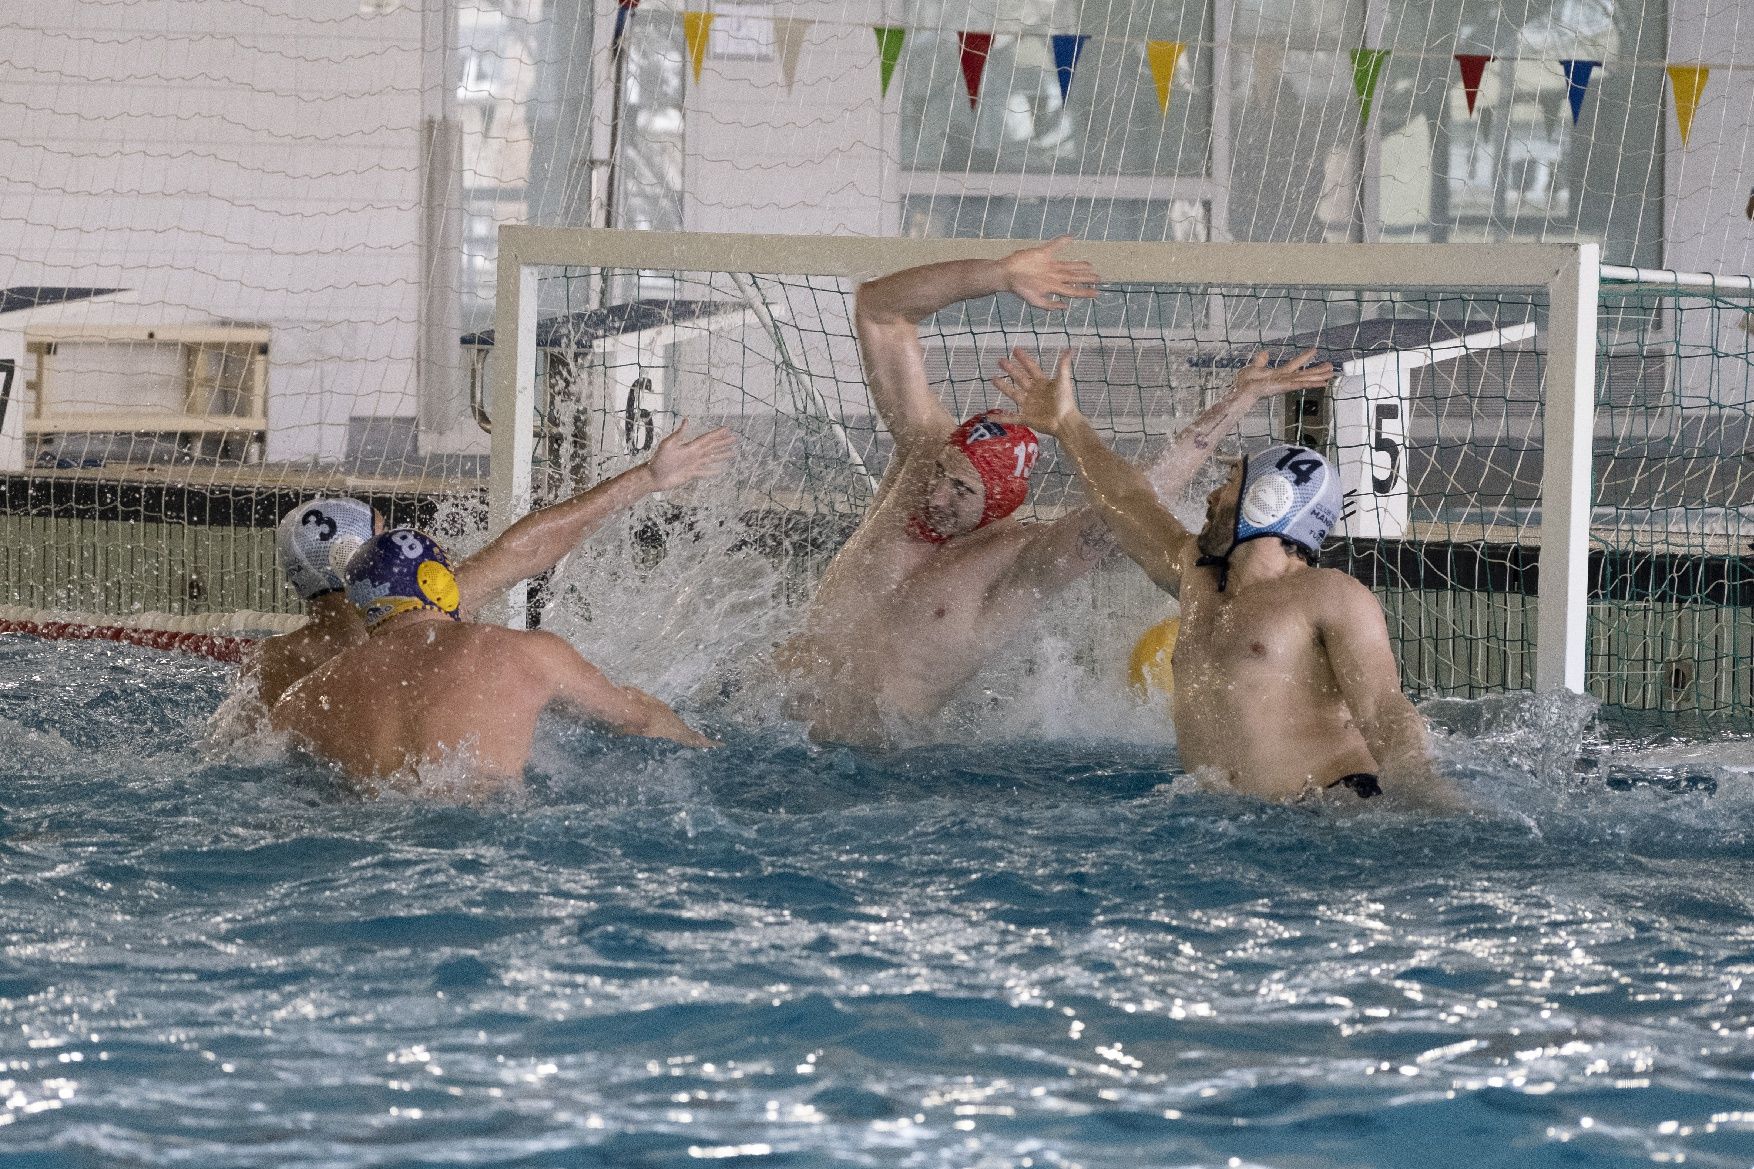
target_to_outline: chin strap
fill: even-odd
[[[1218,571],[1218,591],[1222,593],[1226,590],[1230,565],[1229,556],[1202,555],[1195,561],[1195,567],[1216,567]]]

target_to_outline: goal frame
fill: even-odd
[[[1596,243],[1401,244],[1136,243],[1075,241],[1067,246],[1067,257],[1091,261],[1108,281],[1377,291],[1456,290],[1545,291],[1549,318],[1542,412],[1544,461],[1541,485],[1535,687],[1585,692],[1588,559],[1600,257]],[[997,258],[1041,240],[788,236],[505,225],[499,229],[494,369],[491,384],[490,528],[497,534],[530,509],[536,417],[537,270],[549,266],[868,278],[922,264],[958,259]],[[515,591],[503,612],[507,624],[521,628],[528,618],[520,591]]]

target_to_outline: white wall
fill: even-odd
[[[8,66],[0,75],[0,117],[8,127],[0,146],[0,286],[39,284],[119,286],[135,290],[127,306],[95,303],[66,317],[150,325],[228,319],[271,325],[270,458],[335,457],[344,451],[347,415],[413,415],[419,286],[421,55],[419,3],[411,1],[384,15],[361,16],[360,0],[132,0],[127,5],[89,0],[0,0]]]
[[[685,96],[686,136],[684,223],[690,231],[895,235],[899,216],[893,183],[899,84],[882,99],[875,35],[847,5],[821,0],[772,5],[777,15],[820,20],[807,31],[791,92],[783,84],[778,58],[764,61],[716,57],[709,49],[699,84],[690,83]],[[881,23],[879,8],[872,7],[870,23]]]

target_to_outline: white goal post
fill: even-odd
[[[1074,242],[1066,255],[1094,263],[1105,282],[1407,293],[1422,290],[1536,293],[1548,303],[1543,420],[1535,684],[1542,689],[1585,690],[1587,582],[1598,292],[1601,268],[1594,243],[1502,244],[1221,244]],[[495,356],[490,391],[492,430],[490,525],[500,531],[530,508],[537,411],[538,270],[568,268],[822,276],[859,280],[938,260],[997,257],[1040,241],[823,237],[649,232],[504,226],[499,229]],[[524,603],[514,600],[505,615],[510,624],[524,624]]]

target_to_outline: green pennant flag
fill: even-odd
[[[906,28],[894,26],[875,26],[874,30],[878,45],[880,57],[880,75],[881,95],[886,96],[905,40]]]
[[[1390,54],[1388,50],[1362,48],[1351,51],[1355,90],[1362,103],[1361,123],[1368,122],[1373,105],[1375,91],[1380,81],[1382,71]]]

